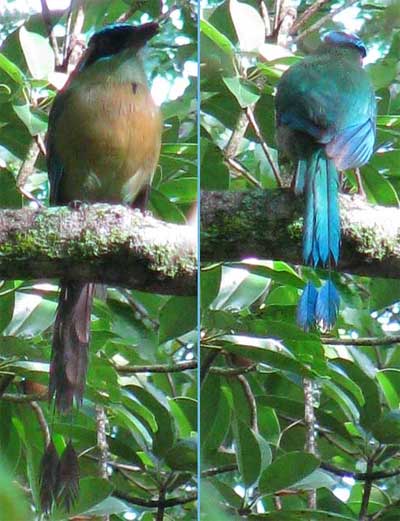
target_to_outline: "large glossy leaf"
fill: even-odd
[[[234,438],[235,444],[235,449],[238,466],[241,477],[245,486],[248,487],[255,483],[259,475],[261,467],[261,451],[256,437],[248,425],[239,418],[236,418],[233,423]]]
[[[290,452],[279,457],[272,462],[270,466],[266,468],[260,476],[259,485],[260,492],[263,494],[270,494],[278,491],[282,489],[290,487],[303,480],[319,467],[319,460],[314,456],[310,454],[302,452]]]
[[[197,324],[197,299],[194,297],[171,297],[166,303],[161,310],[159,319],[160,323],[159,341],[162,343],[168,340],[176,338],[196,328]]]

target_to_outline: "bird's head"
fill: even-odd
[[[348,48],[357,50],[360,56],[360,60],[366,57],[367,51],[365,46],[362,40],[356,35],[351,33],[340,31],[332,31],[325,35],[323,39],[324,44],[329,47],[336,47]]]
[[[86,68],[93,63],[100,59],[113,56],[127,49],[131,49],[134,54],[147,43],[159,30],[159,25],[155,22],[151,22],[139,26],[135,26],[130,24],[114,24],[106,27],[97,32],[90,38],[88,46],[87,56],[82,67]]]

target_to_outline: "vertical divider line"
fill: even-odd
[[[200,4],[201,0],[197,0],[197,122],[197,196],[198,203],[197,210],[197,363],[197,441],[197,495],[198,499],[197,504],[197,519],[200,521],[201,493],[201,482],[200,478],[201,474],[200,447],[201,436],[200,413],[201,410],[200,395],[200,324],[201,316],[200,309],[200,300],[201,296],[200,291],[200,215],[201,202],[200,181],[200,91],[200,24],[201,8]]]

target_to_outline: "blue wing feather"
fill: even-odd
[[[334,160],[336,165],[339,170],[344,170],[350,168],[356,168],[361,166],[366,163],[372,154],[375,140],[375,123],[370,119],[360,125],[356,125],[346,128],[336,135],[332,141],[326,145],[326,151],[328,156]]]

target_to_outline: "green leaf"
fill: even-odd
[[[256,437],[248,425],[239,418],[235,418],[233,425],[234,438],[236,450],[235,451],[239,470],[242,479],[245,486],[248,487],[255,483],[259,475],[261,467],[261,451]]]
[[[400,369],[384,369],[377,372],[376,377],[381,387],[385,397],[388,404],[391,409],[396,409],[400,402]]]
[[[257,299],[261,297],[269,285],[269,281],[263,277],[249,273],[243,269],[222,267],[222,276],[220,292],[212,304],[212,309],[225,309],[230,310],[234,309],[239,310],[247,307],[254,303]]]
[[[171,297],[161,309],[159,319],[160,323],[159,336],[160,343],[176,338],[196,328],[197,326],[197,299],[194,297]]]
[[[38,79],[47,79],[49,74],[54,71],[55,63],[54,53],[47,38],[45,38],[39,34],[27,31],[23,25],[19,31],[20,43],[29,69],[33,78]]]
[[[0,507],[1,515],[4,520],[23,521],[32,521],[34,517],[32,512],[29,513],[28,504],[25,496],[20,488],[15,485],[15,477],[4,464],[3,462],[0,462]]]
[[[201,390],[200,400],[201,422],[202,427],[201,432],[202,462],[208,463],[209,456],[218,449],[225,439],[230,428],[231,414],[232,410],[227,397],[227,391],[221,387],[221,378],[209,374]]]
[[[213,267],[209,267],[201,271],[200,278],[200,287],[201,305],[204,310],[208,307],[218,294],[221,282],[222,271],[220,265],[218,265]]]
[[[197,178],[183,178],[175,179],[168,181],[164,183],[159,187],[159,191],[167,197],[168,197],[171,202],[180,204],[187,203],[191,203],[195,201],[197,197]]]
[[[152,393],[140,386],[129,385],[127,388],[134,396],[138,400],[153,413],[158,426],[157,430],[153,435],[153,452],[157,455],[164,456],[169,449],[173,446],[176,435],[176,431],[172,416],[169,411]]]
[[[47,122],[42,114],[38,112],[36,114],[32,110],[29,104],[17,105],[13,103],[13,109],[17,115],[26,126],[30,134],[34,136],[47,131]]]
[[[165,455],[165,462],[174,470],[196,472],[197,466],[197,441],[193,438],[192,438],[178,440],[175,445],[168,450]]]
[[[259,489],[261,494],[271,494],[278,491],[292,486],[307,477],[319,467],[319,460],[314,456],[310,454],[302,452],[290,452],[279,457],[271,463],[271,465],[264,470],[260,477],[259,484]]]
[[[10,282],[6,281],[1,287],[0,290],[2,294],[0,296],[0,332],[2,332],[12,319],[14,311],[15,299],[15,292],[13,291],[14,287],[14,282]],[[1,338],[0,339],[0,350],[2,349]],[[10,356],[9,351],[6,355]]]
[[[184,215],[180,209],[163,194],[159,191],[153,188],[150,195],[150,209],[161,219],[166,221],[175,223],[180,224],[185,224],[186,220]]]
[[[17,83],[22,86],[26,82],[25,77],[22,71],[11,61],[3,54],[0,53],[0,68],[5,72]]]
[[[371,429],[372,432],[375,438],[382,443],[387,444],[400,444],[400,409],[395,409],[397,410],[392,410],[386,413],[379,419],[375,419],[375,423]]]
[[[92,477],[88,477],[80,479],[80,489],[77,503],[72,507],[69,516],[72,517],[89,512],[97,505],[102,504],[100,503],[110,496],[113,490],[113,485],[108,480]],[[51,517],[52,521],[60,521],[65,520],[65,512],[57,510],[55,512]]]
[[[219,31],[210,23],[203,19],[204,20],[200,20],[200,28],[201,32],[209,38],[223,51],[227,54],[233,57],[235,52],[235,48],[228,38]]]
[[[236,77],[230,78],[223,78],[224,83],[236,98],[240,106],[244,109],[257,102],[260,97],[259,91],[255,85],[251,82],[247,80]]]

